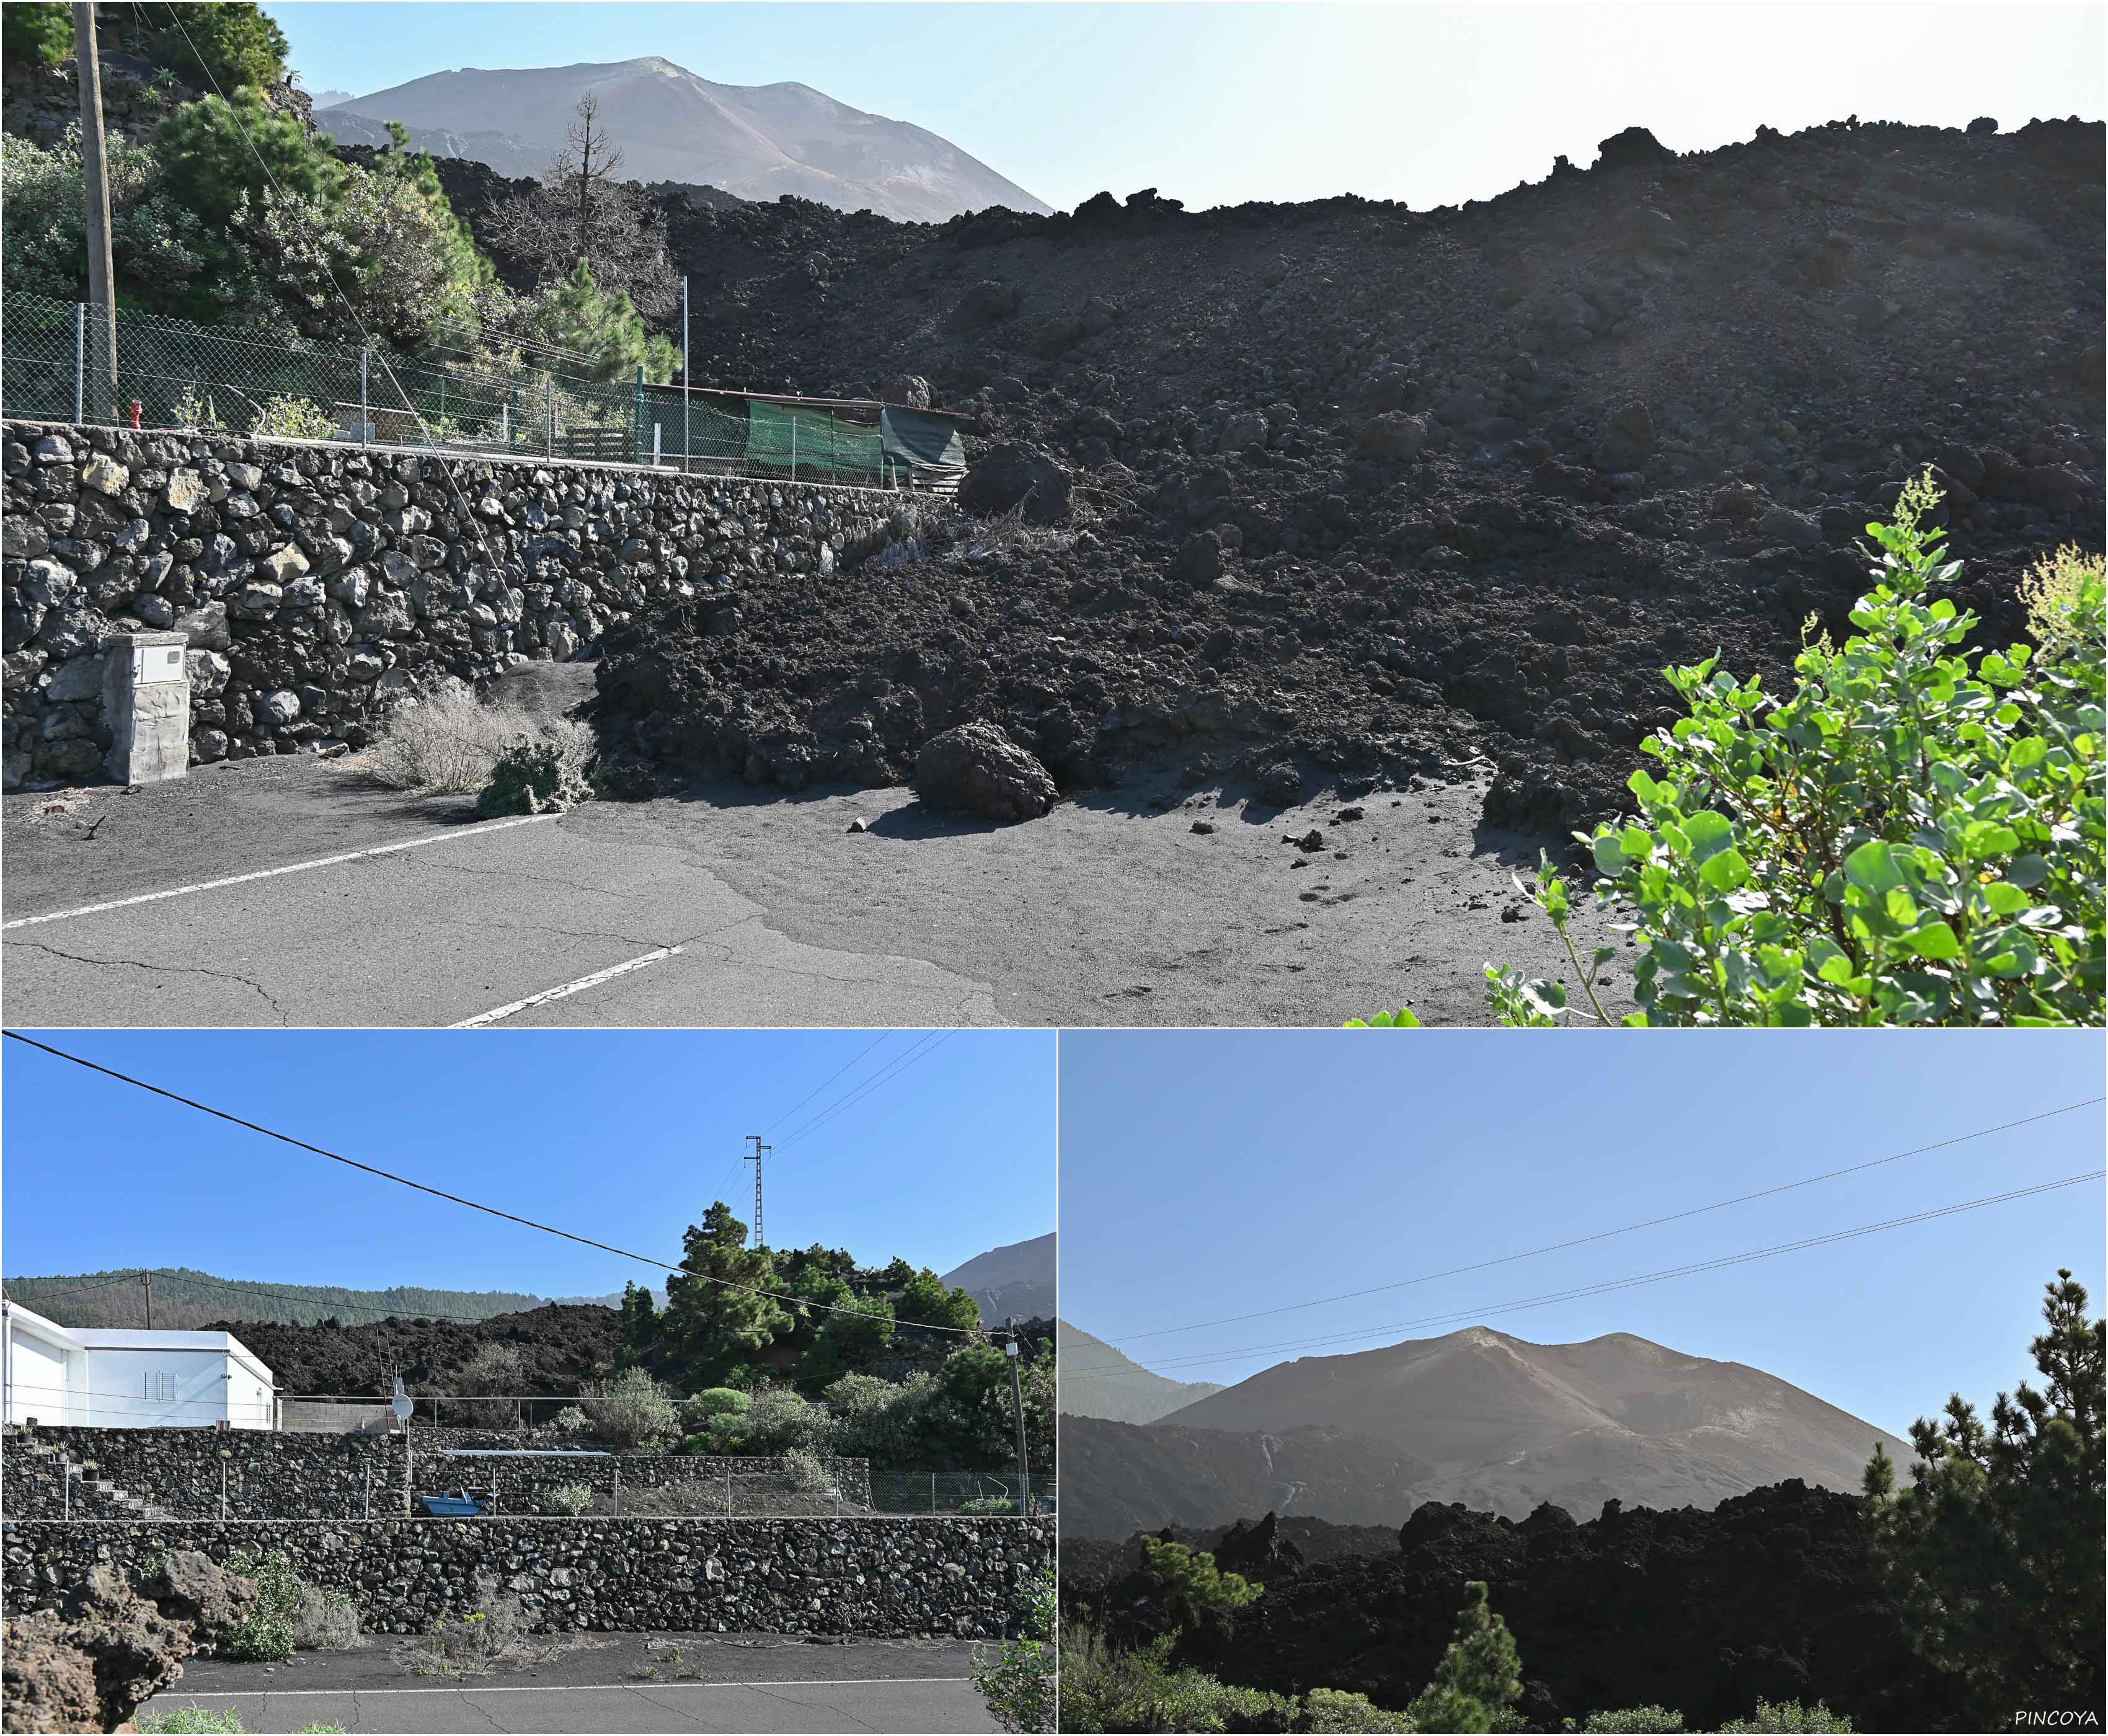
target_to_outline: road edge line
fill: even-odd
[[[562,999],[683,951],[682,945],[661,948],[554,988],[516,1000],[447,1027],[456,1030],[484,1028],[534,1006]]]

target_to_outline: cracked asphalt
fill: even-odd
[[[384,1640],[371,1639],[354,1652],[300,1653],[293,1663],[277,1666],[208,1660],[189,1662],[181,1681],[142,1710],[155,1714],[194,1704],[215,1714],[234,1710],[251,1732],[294,1732],[316,1723],[341,1725],[347,1732],[983,1732],[998,1729],[967,1676],[974,1649],[961,1641],[863,1641],[819,1646],[773,1635],[674,1635],[577,1637],[542,1659],[458,1684],[410,1674]]]
[[[205,768],[169,785],[9,796],[4,810],[5,1019],[20,1026],[1326,1026],[1408,1000],[1432,1024],[1480,1023],[1489,960],[1569,980],[1572,971],[1544,918],[1520,907],[1509,871],[1534,862],[1538,841],[1484,827],[1476,784],[1373,793],[1349,819],[1331,799],[1283,813],[1156,784],[1094,794],[1025,826],[990,827],[928,814],[907,790],[817,791],[794,797],[714,783],[675,798],[592,803],[565,815],[495,828],[478,826],[466,798],[412,798],[373,785],[355,762],[287,757]],[[24,920],[244,875],[264,877],[49,921]],[[1614,959],[1600,992],[1614,1014],[1627,1004],[1630,976]],[[1588,909],[1575,922],[1578,946],[1617,938]],[[1290,847],[1317,827],[1322,848]]]

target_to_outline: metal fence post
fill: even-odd
[[[75,355],[76,372],[74,422],[77,425],[84,422],[85,332],[85,304],[76,303]]]
[[[732,1516],[732,1477],[731,1469],[728,1463],[725,1473],[725,1515],[728,1517]]]
[[[795,483],[797,474],[798,427],[795,408],[790,414],[790,479]]]
[[[368,381],[371,345],[369,342],[362,345],[360,374],[360,426],[362,446],[370,444],[371,430]]]
[[[545,454],[552,458],[556,422],[556,411],[553,374],[545,374],[546,421]]]
[[[619,1464],[614,1468],[612,1495],[613,1507],[613,1516],[619,1517],[620,1513],[620,1475]]]
[[[930,1511],[933,1517],[938,1511],[937,1500],[937,1475],[933,1472],[930,1476]]]

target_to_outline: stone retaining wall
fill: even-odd
[[[6,787],[100,778],[110,737],[100,707],[102,636],[112,632],[179,628],[189,636],[193,762],[363,746],[388,704],[418,685],[448,676],[475,683],[529,661],[592,656],[606,627],[647,606],[737,581],[748,592],[778,573],[822,570],[884,546],[894,503],[873,491],[527,459],[448,458],[324,443],[115,430],[9,421],[0,433],[5,521],[0,521],[0,606],[4,606]]]
[[[0,1445],[8,1517],[48,1519],[60,1516],[61,1493],[55,1459],[27,1450],[30,1441],[96,1466],[95,1476],[174,1514],[216,1517],[220,1511],[220,1454],[227,1453],[227,1513],[234,1518],[358,1518],[370,1491],[375,1514],[401,1512],[404,1452],[400,1435],[367,1437],[198,1428],[40,1427],[31,1436],[11,1432]],[[496,1483],[504,1514],[546,1513],[548,1492],[565,1485],[585,1484],[602,1496],[611,1493],[618,1471],[624,1499],[649,1499],[659,1492],[691,1496],[693,1513],[723,1513],[729,1475],[732,1510],[809,1512],[833,1505],[831,1495],[798,1492],[777,1459],[637,1453],[556,1459],[447,1458],[441,1448],[546,1445],[541,1441],[515,1442],[490,1430],[412,1427],[411,1485],[417,1496]],[[867,1460],[822,1460],[833,1488],[849,1508],[869,1505],[871,1485]],[[73,1511],[77,1517],[91,1512],[77,1486]],[[771,1495],[783,1496],[786,1505],[770,1507]]]
[[[1019,1583],[1054,1557],[1053,1522],[1043,1519],[582,1520],[506,1518],[353,1522],[15,1521],[0,1526],[7,1616],[52,1606],[101,1563],[130,1577],[146,1559],[177,1549],[198,1549],[218,1562],[242,1552],[282,1548],[312,1584],[351,1594],[367,1631],[395,1634],[428,1632],[440,1617],[468,1614],[490,1593],[516,1595],[536,1631],[691,1631],[999,1638],[1011,1621]]]

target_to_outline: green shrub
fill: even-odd
[[[1294,1728],[1300,1732],[1327,1733],[1327,1736],[1356,1736],[1356,1733],[1410,1733],[1418,1728],[1406,1714],[1385,1711],[1363,1695],[1318,1687],[1305,1695]]]
[[[1797,1701],[1777,1703],[1760,1701],[1751,1718],[1729,1721],[1720,1726],[1723,1736],[1770,1736],[1770,1733],[1823,1733],[1823,1736],[1849,1736],[1854,1729],[1849,1720],[1831,1712],[1822,1702],[1804,1708]]]
[[[479,795],[475,811],[482,818],[566,811],[594,793],[565,743],[547,739],[536,740],[522,734],[498,755],[488,782]]]
[[[1138,1649],[1117,1649],[1088,1626],[1065,1621],[1061,1637],[1059,1707],[1061,1729],[1077,1732],[1139,1731],[1168,1732],[1289,1731],[1294,1729],[1298,1702],[1291,1697],[1256,1689],[1228,1687],[1199,1670],[1173,1667],[1169,1661],[1174,1638],[1167,1635]]]
[[[321,406],[293,395],[277,395],[268,399],[257,409],[248,431],[254,436],[323,440],[335,440],[341,431],[335,418]]]
[[[1057,1596],[1055,1570],[1050,1563],[1027,1578],[1020,1587],[1015,1615],[1016,1631],[993,1660],[978,1652],[970,1669],[971,1678],[987,1703],[991,1714],[1005,1730],[1015,1733],[1045,1733],[1055,1729],[1056,1663],[1054,1644]]]
[[[237,1711],[232,1707],[218,1713],[193,1704],[173,1707],[164,1712],[142,1712],[135,1717],[133,1727],[143,1736],[245,1736],[246,1728]]]
[[[54,69],[73,57],[74,29],[69,6],[53,0],[14,0],[0,11],[0,52],[7,62],[44,70]]]
[[[590,1433],[592,1427],[592,1419],[578,1405],[567,1405],[559,1411],[552,1420],[551,1426],[560,1433],[575,1436]]]
[[[475,1609],[466,1614],[442,1617],[430,1632],[408,1640],[397,1654],[401,1666],[417,1674],[443,1675],[456,1679],[492,1674],[500,1664],[517,1665],[543,1661],[554,1655],[555,1647],[534,1641],[517,1598],[498,1595],[494,1581],[486,1578],[476,1582]]]
[[[1222,1573],[1212,1554],[1172,1541],[1146,1536],[1143,1540],[1147,1571],[1158,1581],[1161,1603],[1184,1627],[1195,1627],[1209,1618],[1225,1616],[1251,1605],[1263,1594],[1264,1586],[1234,1573]]]
[[[590,1383],[582,1397],[584,1409],[598,1437],[621,1447],[636,1447],[679,1434],[680,1414],[666,1387],[644,1370],[634,1368],[620,1371],[606,1381]]]
[[[295,1650],[295,1622],[311,1589],[294,1569],[289,1555],[281,1549],[257,1554],[244,1551],[228,1558],[227,1571],[255,1580],[259,1596],[247,1615],[230,1630],[223,1648],[230,1656],[243,1660],[278,1662],[291,1657]]]
[[[1007,1497],[977,1497],[962,1503],[957,1510],[960,1513],[984,1515],[1011,1513],[1017,1510],[1016,1501]]]
[[[682,1420],[706,1425],[709,1418],[723,1415],[745,1415],[752,1404],[749,1393],[727,1387],[713,1387],[695,1393],[682,1407]]]
[[[1691,714],[1642,745],[1662,773],[1634,773],[1638,817],[1578,837],[1594,854],[1598,902],[1636,916],[1635,1026],[2074,1025],[2099,1022],[2104,999],[2103,636],[2108,627],[2101,560],[2067,548],[2039,564],[2025,591],[2039,650],[2022,644],[1971,659],[1962,644],[1978,618],[1933,595],[1959,571],[1926,518],[1941,497],[1927,475],[1906,485],[1891,523],[1867,526],[1880,553],[1874,587],[1850,613],[1858,633],[1838,647],[1821,636],[1804,644],[1795,693],[1782,701],[1705,662],[1665,672]],[[1488,966],[1489,1003],[1501,1024],[1551,1026],[1572,1010],[1563,986]],[[1581,962],[1567,934],[1568,891],[1547,858],[1525,893],[1555,924],[1593,1017],[1608,1022],[1592,981],[1614,949]]]
[[[590,1486],[580,1483],[570,1483],[558,1486],[545,1492],[540,1499],[540,1504],[553,1515],[576,1517],[583,1513],[594,1503],[595,1493]]]
[[[1583,1733],[1601,1733],[1601,1736],[1677,1736],[1686,1729],[1683,1715],[1656,1704],[1637,1707],[1591,1713],[1578,1727]]]

